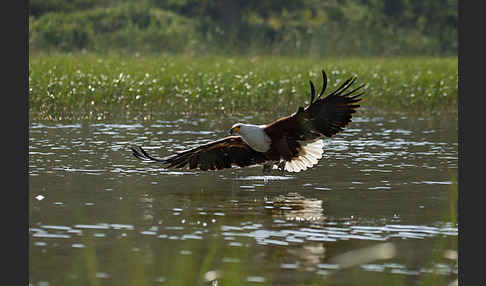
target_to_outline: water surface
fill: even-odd
[[[128,147],[141,144],[150,154],[161,156],[225,136],[233,123],[242,120],[260,124],[272,120],[263,116],[251,116],[242,119],[235,116],[163,118],[148,121],[101,122],[32,122],[29,131],[29,232],[30,240],[29,285],[207,285],[217,285],[227,279],[250,285],[301,285],[331,283],[342,285],[388,283],[399,280],[416,285],[425,281],[448,283],[457,279],[457,228],[452,181],[457,171],[457,119],[418,118],[396,115],[383,116],[357,117],[345,131],[325,141],[324,157],[315,168],[297,174],[276,172],[270,176],[263,176],[261,167],[203,172],[188,170],[168,170],[157,164],[142,162],[132,156]]]

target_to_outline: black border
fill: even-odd
[[[484,57],[477,57],[478,46],[484,45],[484,40],[478,39],[476,30],[482,30],[482,23],[478,23],[476,20],[482,17],[471,18],[471,12],[475,10],[481,14],[483,10],[479,6],[475,9],[470,5],[466,12],[465,3],[471,4],[481,2],[475,2],[458,0],[458,104],[458,231],[459,235],[458,240],[458,279],[459,285],[475,284],[475,281],[481,281],[474,276],[481,271],[475,271],[474,267],[481,267],[483,263],[467,263],[466,257],[469,257],[469,261],[476,260],[466,253],[466,240],[470,248],[480,244],[471,243],[471,238],[482,238],[481,222],[474,224],[474,220],[482,217],[481,207],[476,208],[471,206],[471,201],[482,202],[480,197],[471,199],[471,195],[479,196],[482,189],[482,185],[475,182],[471,179],[482,170],[481,161],[474,170],[476,174],[470,171],[466,174],[464,162],[465,154],[464,144],[465,140],[464,134],[466,128],[485,129],[477,124],[478,121],[482,121],[481,116],[483,112],[478,109],[482,107],[482,104],[473,104],[478,110],[473,112],[469,111],[467,117],[474,121],[466,123],[466,119],[465,104],[466,98],[472,98],[476,101],[480,97],[484,97],[481,91],[481,83],[483,74],[481,69],[476,69],[468,73],[466,68],[468,60],[482,64]],[[467,236],[467,224],[471,220],[471,216],[467,220],[466,215],[467,211],[476,210],[476,216],[472,216],[473,221],[469,224],[476,228],[478,236]],[[475,39],[473,44],[468,46],[466,39],[467,35],[472,35]],[[481,143],[482,139],[476,138],[480,140],[470,140],[467,146],[475,145],[469,143],[476,143],[476,147]],[[480,160],[484,158],[484,152],[479,151],[476,160]],[[482,252],[477,249],[472,253],[477,253],[482,256]],[[475,83],[480,85],[474,87],[469,83]],[[477,257],[477,261],[480,262],[482,257]],[[472,283],[467,283],[466,277]],[[478,32],[484,34],[484,30]],[[480,53],[485,50],[481,48]],[[470,25],[466,25],[469,20]],[[470,49],[473,45],[474,49]],[[476,162],[472,162],[474,166]]]
[[[458,183],[458,234],[459,232],[458,241],[458,279],[459,285],[465,285],[464,268],[464,196],[463,196],[465,187],[464,184],[464,172],[463,167],[464,151],[463,153],[464,141],[464,96],[465,90],[463,85],[464,69],[464,53],[465,55],[464,46],[464,23],[464,1],[458,0],[458,179],[457,177]]]
[[[14,64],[8,64],[6,73],[17,79],[10,80],[8,84],[13,86],[14,91],[6,96],[15,98],[15,106],[19,106],[20,113],[17,108],[12,108],[11,104],[4,104],[8,114],[14,113],[16,119],[3,119],[6,124],[15,122],[14,127],[8,130],[14,130],[15,138],[20,137],[21,141],[20,145],[17,140],[12,140],[14,147],[12,152],[6,152],[9,158],[8,162],[15,162],[16,168],[6,167],[16,173],[7,178],[12,181],[10,191],[15,192],[15,195],[19,197],[20,205],[25,207],[17,208],[14,203],[10,205],[17,210],[10,212],[10,218],[14,212],[16,217],[13,223],[19,228],[20,235],[13,237],[15,244],[20,244],[20,252],[18,248],[10,248],[12,252],[17,251],[5,257],[22,257],[21,254],[25,253],[25,263],[23,259],[15,259],[15,264],[19,264],[25,268],[18,267],[19,271],[4,271],[14,276],[10,280],[16,281],[16,284],[28,285],[30,276],[29,251],[29,181],[28,168],[29,138],[29,44],[29,0],[23,1],[12,1],[7,8],[3,10],[5,14],[11,14],[6,17],[9,23],[3,23],[7,34],[12,36],[6,36],[5,42],[19,43],[11,46],[14,50],[8,62],[17,62]],[[11,6],[15,6],[15,10],[21,13],[11,13]],[[26,271],[28,275],[22,275],[22,270]],[[9,70],[14,66],[14,70]],[[20,23],[23,19],[23,25]],[[25,229],[23,223],[25,220]]]

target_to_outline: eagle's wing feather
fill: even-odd
[[[214,170],[218,170],[226,168],[231,168],[233,164],[242,167],[263,163],[267,160],[263,154],[254,150],[238,136],[230,136],[225,138],[201,145],[197,147],[173,154],[163,158],[156,158],[151,156],[139,146],[138,149],[131,148],[134,156],[140,159],[167,164],[167,168],[182,168],[189,164],[189,169]]]
[[[315,90],[311,83],[311,101],[306,108],[300,107],[297,112],[289,116],[284,117],[268,125],[265,129],[267,133],[274,134],[277,132],[284,133],[287,138],[304,141],[316,139],[323,136],[330,137],[342,131],[345,126],[351,122],[352,115],[360,105],[356,104],[361,100],[360,96],[365,92],[357,92],[365,85],[361,85],[356,88],[349,90],[349,89],[356,79],[355,77],[347,80],[334,91],[325,97],[321,97],[327,85],[327,77],[324,71],[322,71],[323,79],[323,87],[318,97],[315,99]]]
[[[330,137],[342,131],[345,126],[351,122],[352,115],[360,105],[356,104],[361,100],[360,96],[365,93],[360,91],[364,84],[353,89],[349,89],[357,79],[353,77],[347,80],[331,93],[326,96],[322,97],[327,86],[327,76],[323,70],[323,87],[317,97],[314,83],[310,82],[311,92],[311,100],[307,107],[299,107],[296,113],[279,119],[267,125],[264,130],[272,141],[270,150],[265,153],[258,152],[253,149],[238,136],[231,136],[161,158],[154,158],[139,146],[138,150],[132,147],[133,155],[139,159],[167,164],[167,168],[182,168],[188,165],[190,169],[212,170],[230,168],[234,165],[242,167],[264,163],[269,160],[274,161],[284,160],[289,161],[302,157],[307,161],[306,152],[319,153],[313,157],[315,161],[322,153],[311,149],[320,148],[320,143],[315,143],[322,136]],[[308,143],[316,145],[306,147]],[[297,165],[301,163],[298,159]]]

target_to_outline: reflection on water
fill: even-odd
[[[322,200],[311,198],[306,198],[298,193],[287,193],[289,194],[275,196],[270,200],[265,201],[265,210],[269,211],[275,218],[282,218],[286,220],[307,221],[312,221],[321,220],[323,215]]]
[[[443,120],[375,117],[355,119],[352,126],[340,135],[326,141],[324,157],[315,168],[299,174],[275,174],[263,177],[261,167],[210,172],[168,170],[157,164],[141,162],[132,157],[128,146],[141,145],[160,156],[223,136],[234,120],[226,118],[212,120],[170,119],[151,122],[97,123],[60,123],[34,122],[30,127],[29,148],[30,201],[29,205],[30,267],[29,281],[33,285],[83,284],[84,279],[96,279],[110,285],[129,285],[127,281],[140,279],[169,285],[179,269],[188,269],[187,284],[195,284],[190,279],[212,281],[232,275],[243,275],[240,280],[258,284],[272,282],[281,285],[295,285],[309,279],[324,279],[345,284],[359,279],[369,284],[386,280],[400,275],[422,281],[426,275],[437,275],[449,282],[457,279],[457,227],[449,209],[449,195],[452,182],[451,173],[457,169],[457,138],[454,120]],[[349,257],[354,257],[354,264],[349,264]],[[255,120],[267,121],[256,116]]]

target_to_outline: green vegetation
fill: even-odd
[[[272,0],[217,0],[207,1],[185,0],[145,0],[136,2],[125,0],[31,0],[29,14],[29,110],[32,118],[47,119],[74,119],[81,118],[104,119],[122,114],[131,117],[148,118],[162,112],[246,112],[273,111],[277,113],[292,112],[308,100],[308,79],[320,84],[320,70],[325,68],[331,81],[330,90],[351,75],[359,75],[359,82],[366,83],[366,100],[363,104],[363,110],[435,112],[457,111],[457,0],[353,0],[331,1],[303,0],[290,1]]]
[[[293,56],[380,56],[385,55],[418,56],[457,56],[457,0],[437,0],[433,1],[411,0],[353,0],[331,1],[303,0],[289,1],[273,0],[216,0],[208,1],[186,0],[145,0],[141,1],[115,0],[31,0],[29,19],[29,47],[31,51],[85,51],[105,52],[109,50],[158,53],[162,52],[207,54],[224,53],[237,55],[246,54],[267,54]]]
[[[63,51],[69,51],[86,49],[97,51],[103,51],[114,49],[129,51],[138,50],[149,50],[156,51],[161,50],[174,51],[186,51],[194,47],[197,42],[191,38],[196,34],[193,21],[168,11],[158,9],[150,10],[135,4],[127,4],[106,8],[97,8],[85,10],[78,10],[68,13],[47,13],[38,18],[30,17],[29,42],[31,51],[48,51],[52,50]]]
[[[29,63],[29,110],[31,119],[107,119],[121,116],[146,118],[163,113],[207,113],[216,112],[243,113],[263,111],[281,113],[292,112],[309,101],[309,79],[319,87],[323,84],[320,72],[324,68],[329,78],[328,92],[353,75],[358,76],[358,83],[365,83],[366,98],[362,103],[362,111],[378,111],[393,112],[397,111],[432,112],[456,112],[458,83],[457,58],[431,58],[427,57],[403,58],[335,58],[327,59],[259,56],[247,57],[212,56],[201,57],[182,55],[142,55],[128,56],[121,54],[102,55],[90,53],[31,55]]]

